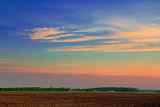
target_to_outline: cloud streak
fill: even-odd
[[[64,43],[72,43],[73,45],[77,43],[78,42],[87,42],[88,44],[85,45],[71,46],[60,47],[57,49],[51,49],[49,50],[62,51],[92,51],[113,52],[134,52],[155,51],[160,51],[160,26],[156,23],[151,22],[145,23],[139,22],[135,20],[132,20],[120,18],[113,18],[106,22],[103,19],[103,24],[102,21],[97,21],[96,26],[85,27],[78,27],[75,29],[65,27],[47,28],[48,27],[40,28],[36,28],[32,29],[32,31],[30,35],[30,39],[35,40],[41,40],[43,41],[57,43],[57,42]],[[96,42],[92,45],[90,46],[89,44],[91,41],[99,41],[97,40],[101,40],[103,41]]]
[[[160,37],[160,27],[153,27],[151,28],[147,28],[139,29],[134,31],[124,32],[117,33],[112,35],[113,37],[122,38],[145,38],[152,37],[150,38],[156,37]]]
[[[36,40],[41,40],[42,38],[42,40],[49,36],[54,35],[55,35],[63,33],[63,31],[61,31],[57,28],[49,28],[43,27],[45,28],[38,28],[32,29],[32,34],[30,34],[31,39]]]
[[[104,37],[100,36],[90,36],[92,35],[88,36],[89,35],[82,36],[82,34],[67,33],[69,32],[62,30],[61,30],[57,28],[49,28],[43,27],[45,28],[37,28],[33,29],[31,34],[30,35],[30,39],[35,40],[45,40],[49,42],[77,42],[90,41],[99,39],[103,39],[106,37],[102,36]],[[64,37],[73,37],[75,38],[64,39],[60,39]],[[76,36],[81,36],[79,37]]]
[[[102,45],[96,46],[98,45],[90,46],[78,46],[66,47],[58,49],[56,50],[59,51],[90,51],[105,52],[140,52],[155,51],[160,51],[160,47],[156,46],[146,46],[142,44],[120,44],[118,45]]]

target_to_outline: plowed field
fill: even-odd
[[[0,107],[160,107],[160,94],[155,94],[137,93],[102,93],[94,92],[90,93],[66,92],[1,92],[0,95]]]

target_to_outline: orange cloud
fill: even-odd
[[[160,39],[158,38],[145,38],[141,39],[130,39],[129,42],[133,42],[133,43],[137,42],[138,43],[160,43]]]
[[[154,43],[159,44],[160,40],[160,27],[139,27],[131,31],[126,31],[122,32],[122,31],[108,35],[99,36],[85,35],[80,35],[72,33],[65,33],[65,31],[62,31],[57,28],[39,28],[33,29],[33,34],[29,35],[31,36],[31,39],[46,40],[49,42],[60,42],[64,43],[73,42],[79,42],[97,40],[102,39],[108,41],[104,42],[103,41],[103,45],[100,45],[96,44],[92,46],[87,46],[89,45],[83,46],[71,46],[57,49],[55,50],[68,51],[93,51],[112,52],[134,52],[153,51],[160,51],[159,47],[157,46],[153,46]],[[72,35],[72,38],[62,39],[64,37],[71,37]],[[108,44],[106,43],[110,43],[113,45]],[[80,37],[75,37],[77,36],[82,36]]]
[[[113,39],[114,37],[119,38],[139,38],[154,37],[160,37],[160,28],[154,27],[152,28],[144,28],[133,31],[123,32],[117,33],[112,35]]]
[[[135,52],[152,51],[160,51],[160,47],[158,46],[151,46],[152,43],[159,43],[160,41],[159,36],[160,38],[160,28],[152,27],[154,28],[142,28],[134,31],[122,32],[117,33],[113,34],[110,36],[88,36],[80,38],[72,39],[64,41],[62,42],[73,42],[82,41],[98,39],[104,39],[113,38],[117,40],[109,41],[110,42],[106,41],[105,43],[114,43],[111,45],[107,45],[109,44],[104,45],[100,45],[86,46],[77,46],[65,47],[57,50],[68,51],[94,51],[111,52]],[[125,39],[127,40],[122,40]],[[118,43],[117,41],[118,39]]]
[[[59,51],[92,51],[107,52],[138,52],[153,51],[160,51],[160,47],[156,46],[152,47],[154,46],[146,46],[142,44],[116,44],[114,45],[105,45],[95,46],[97,45],[91,46],[77,46],[67,47],[61,48],[56,50]],[[142,47],[137,47],[140,46]]]
[[[77,42],[88,41],[100,39],[106,39],[106,36],[90,36],[92,35],[88,36],[84,36],[76,38],[77,35],[70,33],[65,33],[65,31],[62,31],[57,28],[36,28],[31,31],[34,33],[30,34],[31,39],[36,40],[48,40],[50,42]],[[69,37],[71,36],[75,36],[75,38],[66,39],[62,40],[61,37]]]
[[[98,36],[82,36],[84,37],[75,38],[63,40],[51,40],[54,42],[79,42],[88,41],[100,39],[104,39],[106,37]]]

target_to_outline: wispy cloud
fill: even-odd
[[[101,39],[105,39],[107,37],[101,36],[84,36],[82,37],[74,38],[62,40],[50,40],[53,42],[78,42],[89,41]]]
[[[77,42],[84,42],[84,41],[89,43],[91,41],[104,40],[99,42],[95,42],[95,44],[91,45],[87,44],[85,45],[71,46],[67,46],[56,49],[51,49],[49,50],[72,51],[92,51],[113,52],[125,52],[156,51],[160,51],[160,26],[158,22],[157,21],[153,22],[154,21],[145,22],[141,22],[137,20],[119,17],[115,18],[111,18],[107,20],[100,20],[96,21],[93,25],[89,26],[81,26],[74,27],[74,29],[70,28],[70,26],[66,26],[51,28],[43,27],[45,28],[36,28],[32,29],[30,36],[30,39],[35,40],[44,40],[42,41],[57,43],[55,42],[68,43],[73,43],[73,45]]]
[[[153,27],[151,28],[146,28],[134,30],[133,31],[123,32],[117,33],[112,35],[112,37],[123,38],[148,38],[149,37],[154,38],[152,37],[156,38],[154,37],[160,37],[160,27]]]
[[[61,31],[57,28],[49,28],[43,27],[45,28],[36,28],[32,29],[32,34],[30,34],[31,39],[36,40],[34,39],[40,40],[38,39],[42,39],[42,40],[48,37],[49,36],[60,34],[64,33],[65,32]]]
[[[35,40],[44,40],[50,42],[79,42],[88,41],[100,39],[104,39],[106,37],[98,36],[94,36],[88,35],[86,36],[85,34],[85,36],[81,34],[77,34],[80,32],[75,33],[63,30],[61,30],[57,28],[49,28],[43,27],[45,28],[36,28],[32,29],[30,36],[30,39]],[[73,37],[71,38],[65,39],[61,39],[66,37]]]
[[[140,52],[155,51],[160,51],[160,47],[156,46],[143,46],[142,44],[138,45],[140,44],[133,44],[135,45],[129,44],[130,45],[121,44],[119,45],[107,45],[91,46],[76,46],[66,47],[58,49],[56,50],[59,51],[90,51],[105,52]]]
[[[106,44],[104,45],[100,45],[86,46],[79,46],[65,47],[57,50],[66,51],[94,51],[111,52],[136,52],[153,51],[160,51],[160,45],[159,47],[160,37],[160,28],[153,27],[155,28],[148,28],[138,29],[133,31],[123,32],[115,33],[109,36],[103,37],[102,39],[112,38],[114,40],[109,40],[105,42]],[[155,44],[157,44],[157,46],[151,46]]]
[[[140,39],[136,38],[134,39],[130,39],[129,42],[134,43],[147,43],[145,44],[152,43],[160,43],[160,38],[144,38]]]

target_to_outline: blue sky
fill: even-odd
[[[159,2],[156,0],[140,0],[142,1],[134,0],[103,0],[99,2],[99,1],[95,0],[89,1],[91,0],[82,0],[78,1],[72,0],[58,0],[60,1],[54,0],[40,1],[26,0],[28,1],[24,0],[19,1],[15,0],[10,1],[6,0],[2,0],[0,6],[0,27],[1,35],[5,35],[6,36],[1,36],[1,40],[5,41],[5,44],[10,44],[10,42],[14,42],[11,44],[16,47],[18,47],[19,46],[14,43],[15,42],[21,41],[25,42],[20,45],[27,45],[27,46],[32,42],[32,44],[37,44],[30,40],[29,40],[27,36],[23,36],[24,31],[28,29],[41,28],[45,27],[49,28],[69,26],[73,26],[78,29],[84,28],[89,28],[97,26],[104,27],[100,24],[104,23],[107,23],[106,20],[112,21],[111,19],[129,20],[129,21],[134,19],[138,23],[140,20],[142,24],[149,23],[159,23],[159,14],[158,16],[159,10]],[[72,43],[62,44],[56,43],[58,46],[69,45],[74,45],[77,43]],[[15,37],[15,38],[9,35],[13,35],[17,36],[18,32],[20,37],[19,38]],[[54,43],[51,45],[55,45],[55,43]],[[42,48],[45,45],[43,44]],[[98,33],[102,33],[104,32],[100,32]],[[48,45],[48,43],[45,44]],[[41,44],[38,45],[41,46]],[[11,39],[13,40],[8,40]]]

